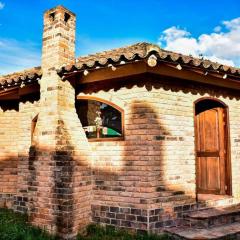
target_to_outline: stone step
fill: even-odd
[[[225,207],[238,204],[240,203],[239,200],[230,196],[224,196],[216,198],[216,195],[213,195],[211,198],[206,200],[198,199],[198,202],[199,208],[221,207]],[[215,200],[214,198],[215,196]]]
[[[192,227],[175,227],[167,229],[164,231],[170,235],[169,239],[180,240],[186,240],[184,239],[191,240],[203,240],[210,239],[215,240],[213,239],[229,240],[233,239],[238,240],[240,240],[240,223],[234,223],[230,224],[206,229],[200,229]]]
[[[197,211],[185,214],[184,219],[185,225],[187,222],[187,225],[192,227],[199,228],[210,228],[215,226],[219,226],[236,222],[240,222],[240,205],[238,204],[239,205],[234,205],[229,207],[213,208]]]
[[[185,201],[190,200],[192,199],[189,196],[185,195],[180,194],[182,195],[180,195],[175,195],[165,196],[161,196],[154,198],[149,199],[148,202],[148,203],[152,204],[157,203],[169,203],[169,204],[173,202],[183,202],[184,205]]]

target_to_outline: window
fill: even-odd
[[[82,98],[77,100],[76,109],[80,120],[85,131],[86,135],[89,139],[118,139],[123,137],[122,120],[123,115],[123,111],[118,107],[113,104],[97,99],[86,99]]]

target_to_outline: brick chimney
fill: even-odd
[[[68,10],[61,6],[59,6],[44,13],[44,25],[43,42],[42,65],[43,75],[40,82],[40,89],[41,97],[39,109],[38,120],[36,126],[36,139],[35,144],[31,149],[31,153],[30,157],[27,161],[31,159],[33,167],[29,171],[28,190],[28,197],[29,221],[33,224],[61,237],[61,239],[75,239],[79,229],[83,229],[91,220],[92,179],[91,160],[91,151],[83,128],[76,112],[75,105],[76,98],[74,85],[69,81],[63,81],[57,73],[56,69],[64,64],[68,64],[74,61],[75,45],[75,23],[76,19],[75,15]]]
[[[51,69],[55,68],[55,69],[60,67],[64,64],[68,64],[74,62],[75,58],[75,38],[76,22],[76,18],[75,14],[70,11],[62,6],[58,6],[45,12],[44,17],[43,43],[42,52],[42,67],[43,73],[47,72]]]

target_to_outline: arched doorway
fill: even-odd
[[[226,105],[221,101],[209,98],[204,98],[195,102],[195,127],[196,149],[196,162],[197,184],[197,194],[231,195],[231,168],[229,150],[228,109]]]

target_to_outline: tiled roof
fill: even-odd
[[[155,56],[158,61],[162,61],[172,63],[181,64],[184,66],[195,67],[203,69],[207,71],[215,71],[221,73],[231,74],[240,79],[240,68],[237,68],[224,65],[207,60],[202,59],[184,55],[177,53],[172,52],[162,49],[158,46],[153,44],[142,42],[144,43],[139,43],[129,46],[115,49],[77,58],[75,65],[69,65],[65,66],[58,70],[58,74],[62,75],[65,73],[69,73],[73,71],[83,71],[86,69],[96,69],[102,67],[106,67],[110,65],[118,64],[122,64],[146,59],[151,56]],[[41,67],[37,67],[23,71],[3,76],[0,76],[0,88],[6,88],[19,85],[23,82],[28,82],[34,81],[41,77],[42,73],[41,71]]]
[[[153,55],[160,61],[179,63],[185,65],[202,68],[210,71],[210,70],[222,72],[231,74],[240,77],[240,68],[237,68],[224,65],[207,60],[202,59],[173,52],[168,51],[163,49],[156,45],[142,42],[144,43],[139,43],[129,46],[99,53],[94,54],[83,57],[77,58],[75,64],[62,67],[58,72],[60,74],[70,72],[75,70],[80,71],[82,70],[109,66],[107,65],[112,64],[119,64],[127,62],[131,62],[143,59],[147,59],[149,56]]]
[[[16,72],[11,74],[0,76],[0,87],[3,88],[9,88],[17,86],[19,86],[23,83],[30,83],[38,80],[42,76],[41,67],[33,67],[35,68],[28,69],[21,72]]]

